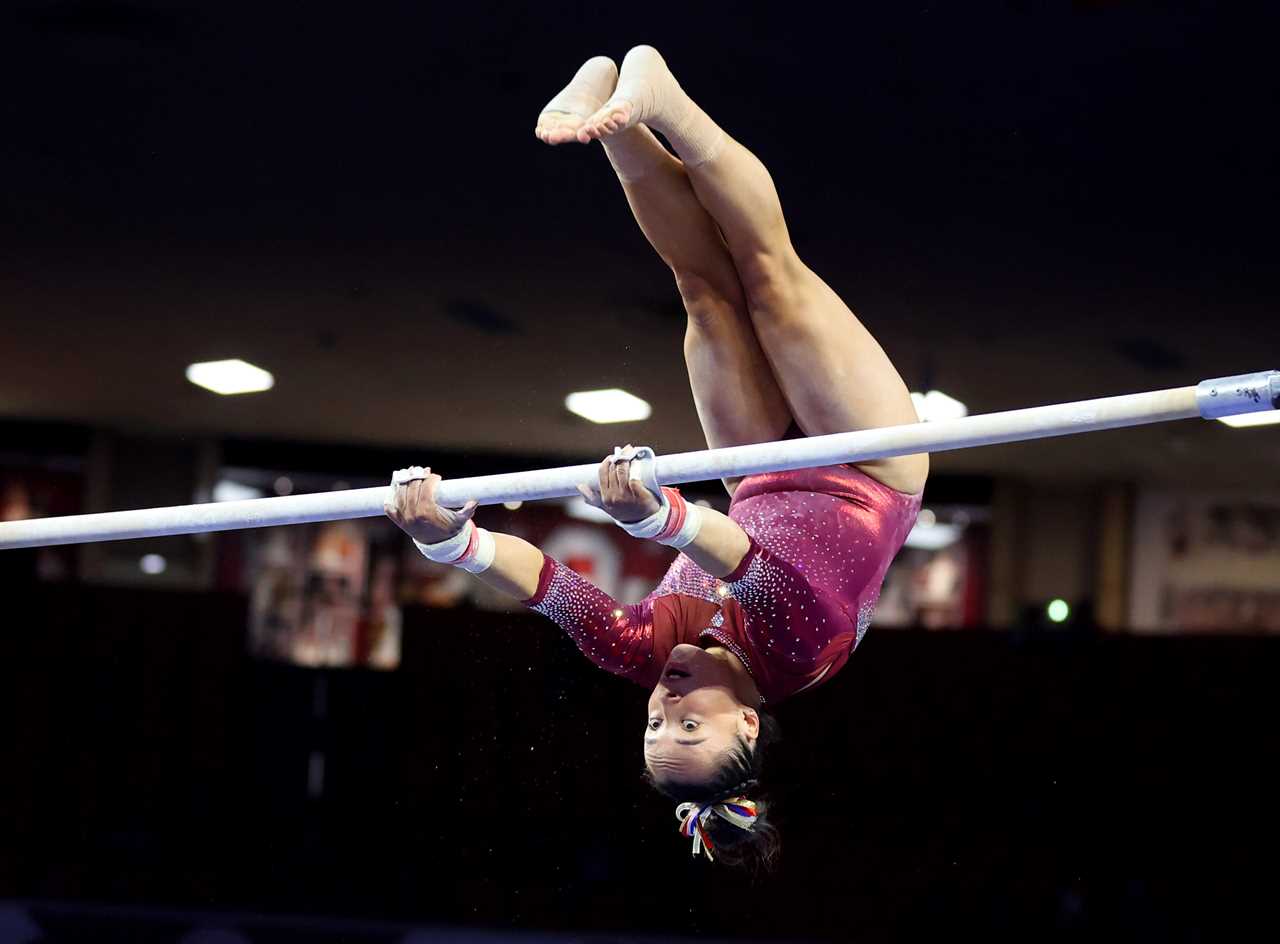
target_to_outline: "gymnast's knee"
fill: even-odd
[[[686,269],[674,269],[675,280],[690,321],[701,326],[710,326],[734,314],[742,305],[742,293],[740,287],[725,284],[724,278],[713,278],[701,273]]]
[[[795,309],[809,289],[812,274],[790,246],[781,249],[755,250],[735,255],[735,263],[741,283],[752,311],[767,311],[781,314]]]

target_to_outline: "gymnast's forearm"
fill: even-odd
[[[751,540],[744,530],[727,516],[708,507],[688,504],[678,490],[664,487],[658,494],[632,475],[631,465],[636,455],[635,447],[629,446],[617,450],[601,462],[597,483],[585,483],[578,488],[585,501],[609,514],[621,527],[634,537],[653,540],[680,549],[706,573],[719,577],[731,575],[743,562],[751,550]]]
[[[703,570],[714,577],[724,577],[734,572],[746,557],[750,549],[750,538],[740,526],[727,516],[710,508],[700,507],[701,525],[693,541],[681,550]]]
[[[477,579],[496,590],[521,601],[529,600],[537,593],[545,555],[537,547],[518,537],[498,532],[492,532],[495,548],[494,561],[488,569],[476,575]]]

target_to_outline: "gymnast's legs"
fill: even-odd
[[[879,344],[830,287],[802,262],[792,245],[777,194],[768,171],[755,156],[716,125],[679,86],[656,49],[640,45],[627,54],[611,98],[577,127],[577,141],[603,140],[622,177],[633,171],[613,144],[650,126],[664,135],[681,160],[681,170],[714,224],[731,260],[756,337],[792,415],[806,434],[813,435],[918,422],[906,385]],[[858,463],[864,472],[909,495],[922,490],[928,471],[928,456],[922,454]],[[634,210],[649,192],[628,185],[628,195]],[[636,216],[648,231],[643,203]]]
[[[752,327],[744,292],[731,255],[713,220],[699,201],[681,161],[671,154],[643,124],[607,138],[604,143],[637,221],[648,240],[673,273],[688,315],[684,351],[693,397],[709,448],[781,439],[793,418]],[[585,118],[601,106],[614,90],[618,70],[611,60],[601,56],[588,61],[541,114],[536,134],[549,144],[575,141]],[[724,481],[731,494],[739,480]]]

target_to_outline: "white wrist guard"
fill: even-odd
[[[676,548],[683,548],[693,541],[701,529],[702,519],[700,506],[688,504],[677,490],[663,486],[662,490],[662,505],[656,512],[640,521],[631,523],[617,522],[625,531],[635,537],[655,540],[659,543]]]
[[[427,544],[414,540],[415,545],[424,556],[433,561],[459,567],[473,574],[483,573],[492,565],[496,552],[496,545],[492,534],[485,529],[476,527],[470,519],[464,528],[452,537],[440,542]]]
[[[683,548],[695,539],[702,525],[701,509],[695,505],[689,505],[676,489],[659,486],[656,474],[656,455],[650,446],[615,448],[615,456],[629,461],[629,478],[640,483],[660,500],[661,506],[655,513],[637,522],[626,523],[615,520],[617,524],[634,537],[654,540],[668,546]]]

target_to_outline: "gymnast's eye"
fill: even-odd
[[[648,721],[648,729],[656,731],[661,725],[661,720],[657,718],[650,718]]]
[[[700,723],[690,719],[685,719],[681,724],[682,729],[687,732],[691,732],[697,729]]]

